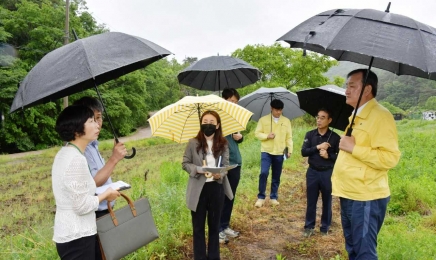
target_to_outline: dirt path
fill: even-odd
[[[221,259],[238,260],[274,260],[279,259],[294,260],[307,259],[328,260],[333,259],[342,253],[344,244],[340,220],[339,202],[338,198],[333,198],[333,215],[330,233],[326,236],[321,236],[319,231],[320,215],[322,202],[320,197],[317,206],[317,222],[314,235],[309,238],[304,238],[303,233],[306,205],[305,172],[292,172],[284,170],[282,174],[282,181],[280,187],[280,205],[275,207],[271,206],[268,199],[262,208],[254,208],[255,199],[248,198],[240,193],[238,200],[243,202],[236,205],[235,209],[239,217],[232,217],[232,227],[241,232],[240,237],[233,239],[226,245],[221,245]],[[188,258],[192,256],[192,248],[186,248]]]
[[[125,142],[129,141],[138,140],[151,137],[151,131],[149,127],[143,127],[138,129],[135,133],[129,136],[124,137],[120,137],[119,140],[121,142]],[[35,155],[43,153],[46,150],[37,150],[39,151],[34,151],[19,153],[11,154],[7,155],[10,159],[14,159],[23,157],[31,155]]]

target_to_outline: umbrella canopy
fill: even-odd
[[[209,110],[217,111],[221,119],[221,124],[224,137],[225,136],[235,132],[244,130],[252,114],[250,111],[238,105],[223,99],[215,95],[208,95],[206,96],[187,96],[175,103],[167,106],[156,113],[148,119],[151,129],[152,136],[159,136],[181,143],[188,142],[189,139],[195,137],[200,129],[200,118],[203,112]]]
[[[278,39],[288,42],[292,48],[301,48],[313,51],[330,56],[338,60],[345,60],[367,65],[369,71],[372,66],[393,72],[398,75],[409,75],[436,80],[436,29],[405,16],[389,13],[390,2],[385,12],[369,9],[336,9],[321,13],[305,21]],[[357,108],[354,113],[348,129],[346,135],[351,136],[353,123],[357,112]],[[362,88],[357,104],[359,106],[364,88]],[[363,85],[366,86],[366,77]]]
[[[369,9],[334,9],[316,15],[303,22],[278,39],[285,41],[290,44],[291,48],[302,48],[330,56],[338,60],[350,61],[366,65],[370,65],[371,58],[373,58],[372,66],[392,72],[398,75],[409,75],[436,80],[436,29],[407,17],[397,14]]]
[[[226,88],[240,88],[254,83],[260,79],[261,73],[258,69],[240,59],[228,56],[211,56],[197,61],[179,73],[178,78],[179,83],[201,90],[220,91]]]
[[[334,85],[326,85],[316,88],[298,91],[296,93],[298,97],[300,106],[301,110],[302,109],[311,115],[316,117],[319,109],[324,108],[330,111],[331,115],[333,119],[329,126],[343,131],[344,131],[349,123],[349,117],[354,109],[354,108],[346,103],[345,89],[339,87]]]
[[[27,75],[21,84],[14,98],[10,111],[11,113],[21,108],[25,108],[51,101],[91,88],[146,66],[172,53],[154,43],[139,37],[117,32],[108,32],[101,34],[92,36],[78,40],[54,50],[43,57],[32,69]]]
[[[271,113],[271,109],[270,102],[275,99],[280,99],[284,104],[283,115],[289,119],[292,119],[304,115],[305,112],[300,109],[299,101],[297,95],[282,87],[272,88],[268,88],[262,87],[257,90],[243,97],[239,100],[238,105],[244,107],[254,113],[252,119],[257,121],[263,116]]]

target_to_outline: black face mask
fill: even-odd
[[[201,131],[208,137],[214,134],[216,130],[216,125],[212,124],[201,124]]]

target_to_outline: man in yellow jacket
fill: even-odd
[[[357,114],[354,122],[352,136],[342,136],[339,146],[340,150],[334,168],[332,178],[332,195],[340,197],[342,227],[345,239],[345,246],[350,259],[363,259],[368,260],[377,259],[377,236],[383,223],[390,196],[390,191],[388,181],[388,171],[397,165],[400,157],[396,125],[392,114],[375,100],[378,80],[376,74],[366,69],[359,69],[351,72],[347,75],[346,90],[346,103],[357,109]],[[367,73],[369,73],[359,106],[357,108],[357,102]]]
[[[284,105],[282,101],[278,99],[273,99],[270,104],[271,108],[271,114],[261,117],[255,131],[255,135],[261,142],[261,170],[259,178],[259,188],[258,199],[255,204],[256,207],[262,207],[265,201],[265,195],[267,180],[269,174],[269,170],[271,167],[272,173],[270,199],[270,203],[275,206],[279,205],[278,198],[278,190],[280,183],[280,178],[284,159],[284,155],[289,158],[293,150],[292,133],[291,124],[290,120],[282,115],[282,112]]]

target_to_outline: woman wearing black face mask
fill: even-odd
[[[229,151],[226,139],[222,135],[221,121],[219,115],[214,111],[205,111],[201,117],[201,128],[196,137],[190,140],[186,148],[183,159],[182,167],[189,175],[189,179],[186,198],[187,200],[187,206],[191,211],[193,230],[193,237],[194,259],[220,259],[219,244],[219,229],[221,212],[225,195],[231,200],[233,196],[227,176],[219,174],[212,174],[210,178],[202,169],[201,165],[206,165],[210,167],[225,166],[229,165]],[[206,254],[205,229],[206,216],[208,224],[208,249]]]

